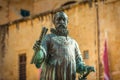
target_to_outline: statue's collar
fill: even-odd
[[[69,35],[64,36],[66,35],[62,34],[55,29],[56,28],[51,28],[50,32],[51,30],[51,34],[52,33],[59,36],[63,36],[67,37]]]
[[[52,28],[50,29],[51,33],[58,35],[57,34],[57,33],[56,29]]]

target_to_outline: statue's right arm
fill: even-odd
[[[48,40],[46,35],[45,38],[43,40],[41,45],[40,46],[38,41],[37,40],[33,47],[35,54],[36,54],[35,61],[34,63],[37,68],[40,68],[42,64],[45,60],[47,55],[47,42]]]
[[[42,63],[44,62],[46,55],[46,54],[43,47],[42,46],[40,50],[35,52],[36,56],[35,58],[35,62],[34,63],[37,68],[40,68]]]

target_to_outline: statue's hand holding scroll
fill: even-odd
[[[44,60],[45,56],[44,50],[42,46],[40,44],[39,46],[39,41],[36,41],[36,42],[33,47],[34,51],[36,55],[36,57],[34,59],[34,64],[35,64],[37,68],[39,68]]]
[[[40,50],[41,46],[38,44],[40,44],[39,41],[36,41],[36,42],[33,47],[33,50],[36,52]]]
[[[35,52],[33,53],[35,53],[32,58],[31,63],[31,64],[35,63],[36,65],[36,59],[37,53],[40,53],[41,56],[43,56],[43,52],[40,51],[45,51],[41,48],[41,44],[42,40],[45,36],[48,30],[47,28],[43,27],[41,33],[41,34],[38,41],[37,40],[33,47],[33,49]]]

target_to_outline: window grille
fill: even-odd
[[[26,80],[26,54],[22,54],[20,55],[19,56],[19,80]]]
[[[85,59],[89,59],[89,52],[90,51],[86,50],[82,53],[84,54],[83,58]]]

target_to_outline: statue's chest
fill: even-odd
[[[65,39],[67,38],[65,37],[61,37],[63,36],[59,37],[55,37],[51,38],[49,50],[49,57],[50,61],[52,58],[53,60],[57,58],[58,59],[59,58],[63,58],[67,60],[69,58],[74,59],[75,57],[75,46],[73,40],[70,38]]]
[[[54,47],[55,46],[67,47],[72,45],[72,40],[69,38],[67,38],[63,36],[58,36],[60,37],[54,37],[51,39],[51,43]]]
[[[67,54],[71,52],[72,53],[74,51],[75,47],[72,39],[70,38],[68,38],[61,36],[57,37],[53,37],[51,40],[50,45],[50,52],[53,53],[60,54],[60,53],[64,55],[66,53]]]

